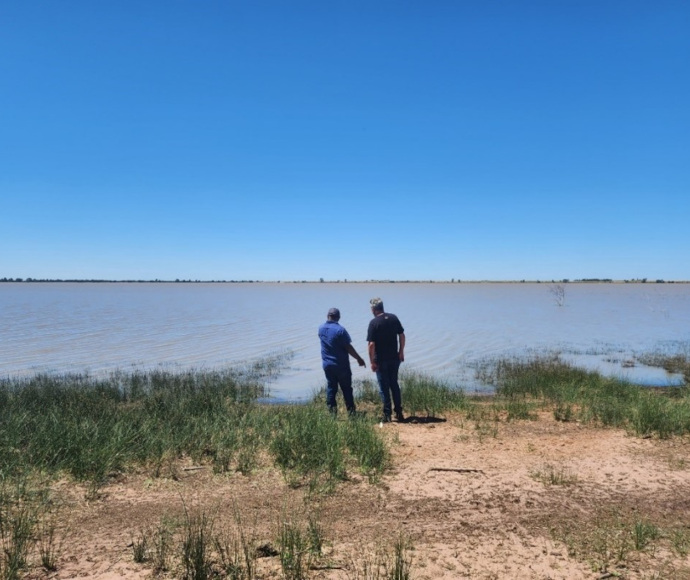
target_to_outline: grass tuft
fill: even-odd
[[[183,571],[182,580],[207,580],[211,575],[213,564],[211,557],[211,552],[213,544],[213,530],[214,520],[205,513],[191,514],[185,509],[185,518],[181,550]]]
[[[538,470],[531,474],[534,479],[540,481],[546,485],[559,486],[567,486],[572,485],[578,482],[578,477],[565,467],[558,467],[548,464],[544,466],[543,470]]]
[[[604,377],[598,373],[575,368],[554,355],[527,359],[503,359],[483,365],[478,371],[485,380],[490,380],[496,388],[498,400],[504,400],[509,419],[524,419],[533,418],[533,404],[545,404],[553,406],[555,418],[560,421],[572,421],[576,420],[608,427],[626,428],[638,436],[655,436],[666,438],[690,433],[690,392],[675,388],[664,392],[634,385],[624,380]]]
[[[465,406],[465,395],[462,390],[452,388],[444,382],[419,372],[408,371],[401,374],[401,389],[404,407],[409,415],[416,416],[423,413],[427,418],[435,418],[445,411],[459,409]]]

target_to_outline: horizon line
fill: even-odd
[[[429,279],[339,279],[328,280],[322,278],[316,279],[293,279],[287,280],[273,279],[179,279],[111,279],[89,278],[20,278],[2,277],[0,283],[153,283],[176,284],[208,284],[275,283],[298,284],[355,284],[388,283],[415,284],[469,284],[492,283],[539,283],[562,284],[603,283],[690,283],[688,279],[657,279],[641,278],[619,279],[606,278],[548,279]]]

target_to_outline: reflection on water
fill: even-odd
[[[19,375],[37,372],[98,372],[135,366],[214,367],[242,363],[270,355],[290,353],[283,372],[270,386],[275,396],[292,400],[302,399],[323,386],[316,330],[331,305],[341,308],[341,323],[348,329],[360,354],[366,352],[366,330],[370,315],[368,298],[381,295],[388,310],[399,315],[407,334],[406,367],[433,373],[468,388],[482,388],[474,383],[472,365],[488,358],[558,350],[570,362],[644,384],[671,384],[680,380],[659,369],[628,363],[638,353],[665,349],[670,352],[690,343],[690,284],[565,284],[564,306],[558,306],[547,284],[89,284],[0,283],[0,307],[4,330],[0,338],[0,376]],[[354,379],[372,378],[371,371],[353,366]]]

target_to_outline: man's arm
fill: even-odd
[[[375,342],[370,341],[368,344],[368,352],[370,360],[370,367],[372,371],[376,372],[378,368],[376,361]]]
[[[346,348],[347,351],[352,357],[356,359],[360,367],[365,367],[366,365],[364,359],[359,355],[351,344],[348,344]]]
[[[399,341],[399,358],[400,362],[404,362],[404,351],[406,340],[405,335],[406,334],[402,333],[398,335]]]

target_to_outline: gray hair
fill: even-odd
[[[370,304],[372,309],[378,311],[383,311],[384,309],[383,301],[379,297],[375,297],[370,300]]]

